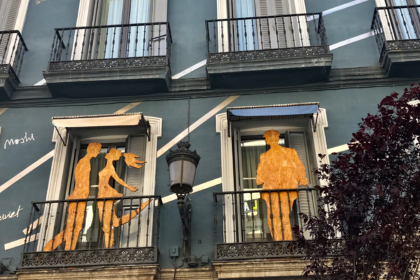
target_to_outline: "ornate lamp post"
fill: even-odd
[[[183,251],[184,259],[190,267],[198,265],[197,256],[191,255],[191,204],[187,195],[192,192],[195,176],[197,166],[200,160],[200,156],[194,151],[189,150],[190,144],[187,142],[180,142],[177,144],[178,149],[174,151],[170,150],[166,158],[169,167],[170,187],[170,191],[176,194],[178,201],[177,203],[182,222],[183,232]]]

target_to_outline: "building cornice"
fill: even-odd
[[[387,78],[379,66],[373,67],[352,68],[340,69],[332,69],[329,81],[325,82],[283,87],[233,90],[231,89],[220,89],[214,90],[210,89],[207,78],[187,79],[172,80],[171,91],[166,93],[156,93],[148,95],[127,96],[122,99],[121,96],[111,97],[74,99],[66,98],[52,98],[47,86],[18,87],[14,93],[13,100],[11,101],[0,102],[0,108],[34,107],[53,106],[69,106],[81,104],[86,105],[92,104],[122,103],[144,101],[151,101],[196,98],[203,98],[227,96],[284,93],[312,91],[323,91],[343,89],[404,86],[408,86],[412,83],[419,83],[420,79],[410,78]]]

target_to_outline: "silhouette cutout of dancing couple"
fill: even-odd
[[[65,250],[75,250],[79,236],[79,234],[82,229],[85,216],[86,201],[80,201],[78,202],[70,202],[68,206],[68,216],[65,229],[48,242],[42,251],[51,251],[56,249],[65,241]],[[139,204],[139,208],[119,218],[115,215],[115,199],[111,200],[98,200],[97,203],[100,221],[102,224],[102,229],[104,233],[105,247],[112,248],[114,237],[114,229],[127,223],[140,213],[153,199],[150,199],[146,202]],[[81,159],[76,166],[75,171],[75,185],[74,190],[68,199],[76,199],[81,200],[88,199],[90,190],[90,177],[91,167],[90,162],[92,158],[96,158],[101,151],[102,145],[98,143],[89,143],[86,156]],[[121,179],[120,179],[115,170],[113,163],[121,158],[122,153],[119,149],[112,148],[105,157],[107,163],[104,169],[99,172],[99,181],[98,188],[99,190],[97,198],[113,198],[124,196],[109,185],[109,181],[111,177],[120,184],[133,192],[137,191],[137,188],[130,186]],[[136,159],[140,157],[130,153],[124,153],[125,161],[128,167],[133,167],[138,169],[142,168],[141,164],[147,163]]]

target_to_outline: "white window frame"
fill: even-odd
[[[222,180],[222,188],[223,192],[230,192],[234,191],[234,179],[232,174],[234,174],[233,157],[232,158],[233,151],[232,142],[228,132],[228,122],[226,113],[216,115],[216,132],[220,134],[221,148],[221,158]],[[327,118],[326,109],[320,108],[317,122],[316,123],[315,132],[311,128],[312,134],[308,135],[310,142],[313,142],[314,151],[315,155],[322,154],[328,155],[321,160],[316,158],[317,168],[321,168],[321,164],[330,164],[326,139],[325,130],[328,126],[328,122]],[[235,242],[234,230],[234,225],[232,219],[227,219],[224,232],[226,232],[225,243],[231,243]],[[230,218],[233,214],[232,203],[225,203],[225,215]],[[326,185],[328,181],[324,180],[320,180],[320,185]],[[261,128],[256,126],[255,132],[261,132]],[[317,114],[313,115],[315,121],[317,118]],[[248,132],[253,131],[250,129],[245,130]],[[283,129],[287,129],[286,125]],[[229,200],[229,197],[225,198]]]
[[[24,25],[26,18],[26,16],[30,0],[21,0],[21,5],[20,3],[19,11],[17,16],[15,25],[14,30],[17,30],[22,33]]]
[[[57,127],[60,135],[58,135],[57,131],[54,127],[52,140],[55,144],[54,154],[51,169],[47,193],[45,201],[60,200],[60,195],[62,192],[62,182],[67,178],[63,178],[65,171],[67,148],[63,143],[62,138],[67,140],[67,132],[65,128]],[[148,162],[144,166],[144,183],[143,196],[155,195],[156,175],[157,153],[157,146],[158,138],[162,138],[162,118],[144,116],[144,119],[150,123],[150,141],[147,141],[146,146],[146,154],[145,159],[140,159]],[[39,240],[45,240],[53,239],[54,227],[49,225],[45,233],[45,225],[41,225],[41,230],[39,236]],[[48,223],[54,226],[56,217],[52,213],[48,221],[43,221]],[[115,137],[101,137],[100,141],[108,142],[115,139]],[[37,250],[42,252],[42,242],[39,242]],[[153,227],[149,227],[149,236],[152,236]],[[153,213],[150,218],[151,220],[151,224],[153,224]],[[141,236],[146,235],[146,231],[142,231]],[[82,142],[85,139],[81,139]]]

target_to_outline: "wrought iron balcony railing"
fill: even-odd
[[[420,50],[420,5],[408,5],[410,6],[378,7],[377,7],[374,12],[371,28],[374,31],[380,55],[380,61],[382,62],[385,56],[386,52],[397,50]]]
[[[299,14],[241,18],[210,20],[206,21],[208,57],[209,62],[225,61],[230,60],[251,60],[273,58],[284,58],[304,56],[313,56],[330,53],[325,28],[321,12],[311,14]]]
[[[170,27],[168,22],[160,22],[156,23],[142,23],[84,27],[56,28],[50,58],[49,71],[72,70],[101,69],[127,67],[169,65],[170,59],[170,52],[172,40],[171,36]]]
[[[0,74],[8,74],[12,82],[16,85],[20,84],[19,78],[18,78],[21,68],[25,52],[29,50],[28,49],[22,36],[20,32],[16,30],[9,31],[0,31]]]
[[[214,218],[215,260],[249,259],[264,258],[280,258],[301,257],[305,256],[304,248],[300,247],[296,241],[292,228],[296,225],[303,229],[303,221],[299,214],[304,213],[310,216],[317,216],[317,203],[318,193],[315,188],[300,188],[298,189],[263,190],[254,190],[214,193]],[[339,248],[340,240],[331,240],[338,243],[332,248]]]
[[[55,267],[74,267],[78,266],[144,264],[157,263],[159,251],[158,252],[159,237],[161,196],[134,196],[133,197],[95,198],[80,200],[63,200],[39,202],[33,202],[26,234],[20,269]]]

